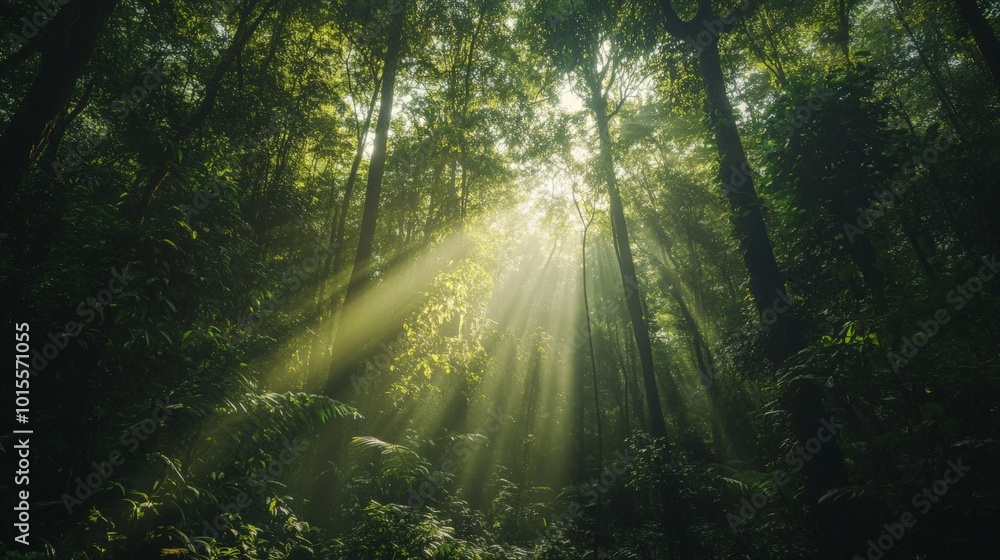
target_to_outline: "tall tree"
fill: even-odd
[[[345,298],[345,307],[351,303],[366,286],[370,278],[370,268],[377,222],[388,149],[388,133],[391,120],[396,78],[404,41],[404,26],[406,14],[406,0],[390,2],[391,19],[387,32],[387,45],[381,83],[380,104],[367,180],[362,219],[356,256]]]
[[[577,200],[574,185],[573,200],[583,228],[581,243],[581,252],[582,272],[581,272],[585,319],[587,330],[588,351],[593,387],[596,430],[597,436],[597,471],[600,475],[603,471],[603,429],[601,413],[597,367],[594,348],[590,309],[587,286],[587,235],[594,218],[594,212],[590,211],[585,215],[579,201]],[[602,497],[599,493],[598,498],[594,540],[594,558],[600,557],[600,546]]]
[[[31,166],[42,153],[50,136],[63,118],[77,81],[84,72],[107,20],[118,4],[118,0],[96,0],[90,3],[72,2],[58,12],[50,24],[53,29],[41,51],[41,62],[34,81],[0,137],[0,168],[3,172],[0,182],[0,195],[8,206],[13,204],[24,179]]]
[[[611,60],[602,68],[595,68],[600,58],[598,54],[599,46],[592,43],[589,57],[585,58],[579,70],[588,89],[588,104],[596,121],[599,143],[598,173],[608,193],[610,204],[609,209],[615,250],[620,270],[626,306],[630,317],[638,349],[650,418],[650,430],[654,437],[666,436],[666,428],[656,382],[649,325],[642,306],[640,290],[630,243],[623,205],[615,174],[615,167],[609,123],[616,111],[609,112],[606,85],[602,82],[607,74],[613,82],[620,61]]]
[[[270,14],[272,9],[280,0],[267,0],[256,14],[253,13],[262,0],[247,0],[240,11],[238,26],[232,40],[217,63],[205,85],[205,92],[197,108],[181,126],[173,134],[168,145],[163,151],[149,174],[137,176],[130,193],[131,200],[124,208],[126,215],[137,221],[143,221],[156,193],[170,174],[171,168],[178,159],[181,146],[196,133],[212,113],[223,86],[223,79],[228,74],[263,21]]]
[[[720,36],[732,30],[737,14],[721,17],[714,14],[710,0],[699,0],[697,13],[691,21],[682,20],[669,0],[661,0],[662,22],[668,33],[680,40],[697,36],[699,69],[707,99],[708,120],[713,131],[719,156],[719,178],[727,192],[734,230],[749,277],[750,290],[760,318],[767,312],[775,313],[774,305],[786,297],[786,289],[764,221],[760,202],[727,89],[727,82],[723,73],[719,45]],[[840,500],[820,500],[828,491],[848,485],[848,478],[843,453],[835,437],[822,446],[805,466],[807,498],[814,515],[813,529],[824,536],[824,549],[835,555],[848,550],[855,544],[851,538],[845,539],[845,528],[850,520],[844,518],[845,510]],[[824,402],[822,389],[808,376],[797,376],[785,397],[796,439],[803,444],[814,438],[829,418]],[[805,337],[791,304],[786,302],[787,308],[770,328],[767,344],[769,358],[780,367],[806,346]]]
[[[990,73],[995,87],[1000,95],[1000,41],[976,0],[953,0],[961,18],[969,28]]]

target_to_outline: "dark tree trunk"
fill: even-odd
[[[89,104],[96,80],[91,79],[84,88],[79,100],[75,107],[63,118],[59,119],[58,123],[49,136],[45,150],[43,154],[40,158],[40,165],[44,167],[49,167],[57,161],[58,150],[69,127]],[[54,220],[59,216],[53,216]]]
[[[241,12],[239,25],[233,39],[205,85],[205,94],[198,107],[185,124],[175,132],[168,147],[164,150],[150,174],[144,178],[138,177],[130,190],[131,203],[126,207],[126,214],[135,221],[142,222],[157,190],[162,186],[177,158],[178,149],[203,125],[212,111],[222,87],[222,80],[232,67],[259,26],[278,0],[271,0],[261,9],[259,14],[251,19],[251,15],[260,0],[250,0]]]
[[[352,302],[364,291],[370,279],[370,261],[373,253],[375,230],[378,218],[382,186],[387,157],[388,138],[397,68],[402,49],[406,1],[398,5],[398,12],[393,14],[387,37],[387,47],[383,68],[380,96],[380,104],[367,180],[364,206],[357,250],[351,275],[343,303],[340,329],[350,327],[346,323],[347,311]],[[337,399],[346,388],[349,380],[345,372],[351,368],[351,364],[342,364],[334,362],[341,356],[347,356],[351,353],[344,346],[343,338],[338,331],[334,344],[329,371],[323,393]]]
[[[348,308],[366,287],[369,281],[370,265],[387,156],[388,140],[396,75],[403,44],[406,0],[397,5],[398,11],[392,14],[392,20],[387,32],[387,48],[384,61],[380,95],[380,104],[367,180],[365,200],[356,256],[344,302],[340,325],[331,354],[331,360],[323,390],[324,394],[335,399],[344,399],[352,379],[348,373],[355,365],[355,360],[349,359],[339,364],[340,359],[347,357],[352,353],[343,348],[350,343],[344,342],[343,329],[350,328],[346,321]],[[325,521],[331,513],[339,482],[335,470],[317,473],[311,481],[314,498],[307,511],[308,518],[319,521]],[[343,426],[331,423],[319,433],[316,455],[316,465],[329,465],[336,461],[347,442],[348,435]]]
[[[602,90],[602,83],[594,70],[584,69],[585,77],[590,90],[590,102],[597,124],[599,139],[600,172],[609,194],[613,237],[624,290],[625,300],[639,352],[647,403],[650,415],[650,433],[655,437],[666,436],[666,428],[656,382],[649,327],[641,305],[639,287],[628,236],[628,232],[621,199],[614,173],[614,163],[607,110],[607,103]]]
[[[708,111],[720,157],[720,178],[727,192],[735,235],[739,243],[742,256],[750,277],[750,289],[759,313],[771,308],[785,291],[783,282],[764,223],[760,204],[725,86],[718,49],[714,43],[700,51],[701,72],[708,98]],[[770,358],[779,365],[804,346],[804,339],[790,312],[779,314],[771,333],[769,344]]]
[[[974,40],[987,65],[995,87],[1000,95],[1000,41],[985,17],[976,0],[954,0],[961,19],[969,26]]]
[[[836,8],[837,23],[836,36],[836,41],[841,51],[845,58],[845,62],[849,67],[853,67],[853,63],[850,52],[850,34],[851,24],[850,17],[851,3],[846,0],[838,0]]]
[[[700,50],[701,73],[707,93],[709,117],[720,155],[720,178],[727,191],[735,232],[750,279],[750,288],[759,314],[763,318],[774,312],[776,319],[770,329],[767,346],[768,356],[779,367],[805,347],[805,338],[790,303],[786,301],[785,288],[764,223],[760,205],[727,92],[717,43],[713,43]],[[827,491],[847,485],[848,480],[844,457],[835,437],[824,444],[804,465],[807,501],[812,511],[811,525],[815,534],[823,540],[822,545],[833,556],[854,544],[846,529],[852,521],[842,500],[818,501]],[[823,392],[815,382],[805,377],[800,377],[791,382],[784,397],[785,404],[791,415],[792,428],[799,443],[803,445],[814,437],[829,419],[823,400]]]
[[[744,262],[750,277],[750,287],[757,311],[763,320],[768,312],[775,313],[767,340],[767,352],[773,363],[780,367],[806,346],[804,336],[785,291],[784,285],[764,223],[760,205],[726,88],[716,36],[699,48],[700,70],[706,92],[709,122],[714,132],[720,159],[720,178],[727,192],[734,228]],[[809,524],[825,555],[833,558],[850,554],[862,534],[854,524],[858,519],[850,513],[851,505],[843,500],[818,501],[827,491],[847,485],[848,480],[844,457],[835,436],[819,448],[804,465],[807,503],[810,508]],[[783,396],[796,440],[803,446],[813,438],[828,419],[822,391],[814,381],[804,375],[791,380]],[[674,36],[680,38],[699,32],[702,21],[724,21],[711,13],[711,1],[701,0],[696,18],[690,22],[682,22],[669,0],[661,0],[664,28]],[[722,34],[732,29],[730,24],[722,24]]]
[[[367,180],[365,200],[357,250],[350,280],[345,298],[345,308],[364,289],[370,279],[370,262],[373,250],[375,230],[378,218],[382,186],[387,156],[387,144],[394,94],[396,74],[403,43],[403,36],[406,2],[402,1],[398,6],[398,13],[394,13],[388,32],[388,39],[381,88],[379,113],[376,125],[374,142]]]
[[[370,129],[371,121],[378,97],[381,81],[377,80],[368,106],[366,116],[358,137],[358,145],[345,187],[343,198],[341,203],[339,217],[336,224],[336,229],[333,240],[334,245],[333,268],[333,275],[337,276],[343,268],[344,242],[345,237],[346,219],[361,163],[364,155],[364,149]]]
[[[14,206],[14,200],[31,166],[43,151],[52,132],[58,128],[77,81],[84,71],[106,22],[118,4],[118,0],[96,0],[90,3],[73,2],[59,11],[50,24],[53,30],[47,43],[42,48],[42,56],[38,74],[0,138],[0,167],[3,171],[0,181],[0,195],[9,207]]]

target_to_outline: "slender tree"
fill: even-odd
[[[620,270],[626,306],[630,317],[638,349],[650,418],[650,430],[654,437],[666,436],[666,427],[656,381],[649,326],[641,301],[641,295],[630,243],[624,208],[617,182],[610,130],[610,122],[617,112],[618,108],[609,112],[605,79],[614,80],[620,61],[610,60],[601,68],[597,68],[600,46],[595,42],[590,43],[588,56],[583,58],[579,71],[588,91],[588,105],[595,119],[598,135],[598,174],[609,196],[609,207],[615,251]]]
[[[364,204],[357,251],[345,299],[345,307],[351,303],[366,286],[370,278],[370,269],[383,182],[388,150],[388,135],[391,118],[397,72],[404,42],[404,25],[406,14],[406,0],[391,2],[392,12],[389,26],[387,30],[387,45],[381,83],[380,103],[371,158],[368,173]]]
[[[595,421],[597,436],[597,465],[598,477],[603,473],[603,431],[596,360],[595,355],[589,302],[587,292],[587,235],[594,218],[594,213],[590,211],[586,217],[577,198],[574,185],[572,198],[583,227],[581,243],[582,277],[582,285],[584,304],[585,321],[587,328],[588,349],[592,378],[594,397]],[[599,492],[598,497],[594,539],[594,558],[600,558],[601,511],[603,507],[603,496]]]
[[[263,0],[247,0],[240,11],[238,27],[231,42],[216,65],[205,85],[205,92],[197,108],[184,123],[174,132],[168,145],[163,151],[149,174],[138,176],[130,189],[131,202],[125,206],[125,214],[141,223],[145,218],[149,207],[156,193],[170,174],[171,168],[178,159],[178,153],[182,145],[195,134],[212,113],[223,86],[223,78],[228,74],[263,21],[270,14],[272,9],[281,0],[267,0],[256,14],[253,13]]]

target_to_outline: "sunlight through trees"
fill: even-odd
[[[0,543],[6,558],[386,559],[935,559],[995,556],[997,441],[1000,171],[1000,9],[977,0],[516,0],[11,1],[0,7],[0,172],[0,288],[15,368],[13,427],[0,441],[15,470],[0,486],[13,517]]]

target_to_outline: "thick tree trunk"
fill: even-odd
[[[994,85],[1000,95],[1000,41],[985,17],[983,11],[978,5],[976,0],[954,0],[961,18],[970,28],[974,40],[983,57],[992,77]]]
[[[629,243],[627,226],[622,203],[615,176],[606,100],[598,77],[594,71],[587,69],[584,74],[591,93],[591,107],[597,123],[599,137],[600,171],[609,195],[613,237],[624,290],[625,300],[639,352],[647,403],[650,415],[650,433],[655,437],[666,436],[666,428],[656,382],[649,327],[641,305],[639,287],[633,257]]]
[[[727,192],[735,235],[739,243],[742,256],[749,273],[751,294],[760,313],[771,308],[785,292],[784,285],[765,226],[759,201],[725,86],[717,45],[713,44],[700,51],[701,73],[707,93],[709,117],[720,156],[720,178]],[[772,360],[780,364],[804,346],[804,339],[790,312],[779,314],[771,333],[769,347]]]
[[[768,356],[779,367],[806,346],[802,330],[787,299],[785,288],[764,223],[759,201],[725,86],[718,46],[714,42],[699,51],[700,68],[708,99],[709,120],[714,130],[721,163],[720,178],[727,191],[735,232],[750,279],[751,292],[761,318],[766,320],[774,312],[775,319],[768,336]],[[804,464],[807,501],[811,509],[811,526],[828,553],[835,556],[854,543],[847,530],[852,521],[842,500],[818,501],[827,491],[848,485],[848,478],[843,454],[835,437],[823,444]],[[803,446],[818,435],[830,418],[824,405],[822,389],[813,381],[803,376],[791,382],[784,399],[797,441]]]
[[[54,29],[47,43],[42,48],[42,58],[37,76],[0,138],[0,167],[3,171],[0,181],[0,196],[11,206],[31,166],[43,151],[50,135],[58,128],[77,81],[84,71],[106,22],[118,4],[118,0],[96,0],[90,3],[73,2],[61,9],[49,25]]]
[[[713,39],[699,47],[700,70],[706,91],[709,121],[714,131],[720,158],[720,178],[727,192],[735,232],[750,279],[750,287],[756,308],[762,319],[773,319],[767,342],[767,353],[772,362],[780,366],[806,346],[804,336],[786,294],[784,285],[765,226],[757,194],[726,89],[717,40]],[[804,465],[807,502],[810,508],[810,528],[819,539],[824,555],[833,558],[851,554],[859,539],[856,516],[851,513],[851,505],[844,500],[818,501],[827,491],[847,485],[848,479],[843,455],[835,436],[822,444]],[[829,419],[823,401],[822,389],[813,381],[802,375],[790,382],[783,399],[789,412],[793,431],[799,444],[804,446],[820,434],[820,430]],[[677,38],[699,33],[701,22],[720,20],[711,14],[709,2],[699,2],[699,15],[690,23],[681,21],[669,0],[661,0],[665,29]],[[722,33],[729,30],[724,23]]]

